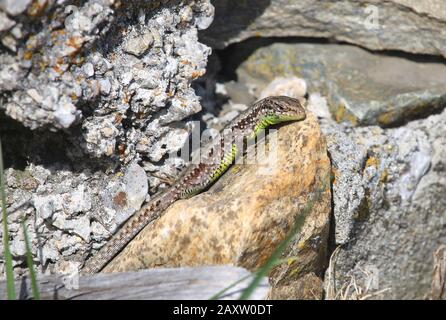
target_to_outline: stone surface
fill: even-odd
[[[311,0],[243,0],[239,1],[223,0],[218,0],[213,2],[216,8],[216,18],[210,28],[201,34],[201,38],[207,43],[216,48],[222,48],[230,44],[254,37],[305,37],[335,39],[339,41],[353,43],[374,50],[397,50],[414,53],[429,54],[446,56],[446,3],[442,0],[391,0],[387,1],[375,0],[343,0],[339,1]]]
[[[185,162],[166,156],[181,148],[190,131],[194,128],[193,121],[179,121],[199,111],[201,107],[197,96],[190,83],[204,73],[210,48],[198,42],[197,30],[205,28],[212,22],[214,10],[209,1],[111,1],[107,0],[69,1],[0,0],[0,135],[2,139],[8,188],[7,211],[11,212],[9,220],[15,270],[18,275],[27,272],[20,221],[26,217],[37,273],[61,272],[69,265],[83,262],[91,253],[100,248],[116,229],[149,198],[148,192],[153,193],[166,186],[165,180],[174,180]]]
[[[337,122],[348,121],[355,125],[366,125],[377,124],[385,127],[398,125],[413,118],[436,112],[442,109],[446,104],[446,64],[438,62],[426,62],[411,60],[400,57],[373,54],[357,47],[346,45],[295,43],[275,43],[253,41],[234,51],[234,60],[249,53],[248,57],[236,70],[240,82],[256,85],[260,91],[276,78],[298,76],[306,81],[309,93],[319,93],[327,98],[331,113]]]
[[[374,298],[413,299],[422,299],[430,296],[434,258],[434,254],[440,246],[446,242],[446,204],[444,196],[446,189],[446,168],[444,159],[446,155],[446,109],[440,114],[410,122],[406,126],[390,129],[371,127],[342,129],[353,142],[349,155],[356,155],[356,163],[363,163],[362,169],[358,172],[359,166],[353,167],[355,173],[354,177],[362,176],[362,183],[344,184],[343,189],[336,191],[337,179],[334,183],[334,201],[343,204],[335,199],[349,199],[349,195],[360,189],[361,184],[365,195],[359,194],[350,203],[357,203],[363,195],[364,204],[357,209],[350,241],[339,248],[339,252],[332,258],[335,272],[327,272],[325,284],[340,293],[353,278],[360,288],[370,287],[370,293],[387,290]],[[348,152],[332,148],[337,145],[345,145],[343,136],[332,135],[326,140],[333,160]],[[334,160],[333,168],[339,167]]]
[[[324,139],[321,135],[316,119],[310,114],[305,121],[283,126],[278,130],[277,153],[277,162],[270,168],[259,165],[236,165],[225,174],[209,191],[196,196],[188,200],[182,200],[173,204],[160,219],[149,225],[105,268],[105,272],[133,270],[157,266],[187,266],[221,264],[229,263],[254,270],[263,264],[292,227],[296,218],[303,215],[307,217],[302,228],[294,237],[282,256],[289,261],[275,268],[270,275],[270,280],[274,288],[288,287],[309,273],[319,274],[325,268],[330,209],[330,192],[328,188],[330,165],[327,155]],[[295,293],[287,298],[302,297],[303,292]]]
[[[327,146],[332,166],[332,192],[334,221],[333,225],[334,240],[337,245],[348,243],[351,239],[352,232],[354,228],[356,219],[364,208],[365,202],[366,191],[363,185],[363,170],[367,156],[367,148],[360,146],[345,133],[343,128],[331,121],[322,121],[321,126],[323,132],[327,140]]]
[[[61,1],[37,1],[32,4],[30,0],[13,1],[3,0],[0,6],[9,16],[0,11],[0,39],[9,50],[0,50],[0,93],[2,100],[0,107],[7,115],[32,129],[42,128],[54,130],[82,127],[82,131],[70,131],[78,136],[85,155],[118,159],[125,163],[146,157],[157,142],[171,146],[183,135],[183,131],[188,128],[187,122],[176,125],[184,130],[171,130],[166,124],[178,121],[198,112],[201,108],[197,97],[191,87],[191,82],[204,73],[210,48],[198,42],[197,30],[208,27],[213,17],[213,8],[208,0],[200,0],[181,3],[174,1],[124,1],[90,0],[74,5]],[[32,23],[37,15],[41,24]],[[137,148],[144,141],[147,148]]]
[[[438,249],[434,254],[434,263],[432,284],[431,291],[431,299],[436,300],[446,300],[446,245],[441,245]]]

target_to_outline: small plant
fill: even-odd
[[[7,285],[7,297],[10,301],[16,299],[13,270],[12,263],[12,257],[10,252],[9,243],[9,236],[7,219],[6,206],[6,202],[5,181],[1,142],[0,140],[0,187],[1,201],[2,215],[3,231],[4,259],[6,275]]]
[[[33,297],[35,301],[40,299],[40,295],[38,289],[36,275],[33,264],[32,252],[31,249],[28,235],[25,222],[24,220],[22,223],[23,232],[26,250],[26,259],[29,272],[30,279]]]

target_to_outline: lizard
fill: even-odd
[[[123,225],[99,251],[87,261],[81,271],[82,274],[93,274],[100,271],[147,225],[161,216],[163,212],[173,203],[180,199],[189,198],[209,188],[234,162],[236,158],[240,153],[235,143],[231,141],[229,146],[224,144],[226,140],[222,137],[211,141],[205,147],[199,162],[191,164],[183,171],[176,183],[155,195]],[[232,121],[225,129],[235,133],[245,141],[256,137],[260,131],[270,126],[284,122],[305,120],[306,116],[304,103],[300,100],[285,96],[272,96],[257,101],[249,108]],[[217,161],[209,161],[214,155],[216,148],[220,148],[223,156]]]

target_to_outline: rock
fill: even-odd
[[[197,96],[191,88],[191,81],[204,74],[210,48],[198,42],[197,30],[209,24],[213,17],[213,8],[209,0],[197,0],[180,3],[172,1],[124,2],[118,7],[111,1],[90,0],[68,5],[61,1],[1,0],[0,5],[0,41],[11,50],[0,50],[0,108],[7,115],[33,130],[39,128],[45,130],[67,130],[75,139],[84,140],[80,145],[85,157],[92,155],[99,158],[119,159],[126,163],[147,156],[136,151],[134,140],[126,139],[129,134],[144,134],[144,129],[155,119],[163,117],[163,123],[157,122],[156,131],[169,131],[161,125],[184,119],[201,109]],[[94,138],[104,127],[109,127],[109,121],[103,121],[104,117],[111,121],[117,132],[107,137]],[[42,97],[36,100],[28,94],[31,88]],[[132,81],[140,73],[146,73],[145,81]],[[34,18],[38,16],[43,26],[34,29]],[[70,130],[80,124],[83,130]],[[151,143],[157,143],[158,136],[153,137]]]
[[[148,182],[144,169],[136,163],[132,163],[127,169],[123,175],[119,175],[114,179],[110,181],[101,193],[101,198],[105,212],[100,213],[96,218],[100,221],[102,225],[107,226],[109,231],[112,232],[138,210],[146,199],[148,191]],[[110,222],[110,213],[112,217]]]
[[[53,226],[54,226],[60,229],[69,231],[69,232],[77,235],[82,238],[86,242],[90,242],[90,235],[91,231],[90,220],[87,216],[82,216],[78,218],[68,219],[63,213],[57,212],[54,216]]]
[[[11,28],[15,25],[15,22],[13,20],[9,19],[5,13],[0,11],[0,32],[6,31],[7,30]]]
[[[245,84],[238,82],[233,81],[229,81],[229,82],[224,83],[224,89],[226,94],[231,100],[234,104],[243,104],[249,106],[253,101],[254,103],[255,98],[250,94],[249,89]]]
[[[201,37],[205,43],[220,49],[230,44],[254,37],[305,37],[334,39],[339,41],[351,43],[374,50],[398,50],[412,53],[429,54],[446,56],[446,33],[444,27],[446,23],[446,3],[442,0],[427,0],[423,1],[409,0],[392,0],[388,1],[368,0],[347,0],[340,2],[333,2],[306,0],[297,1],[281,0],[248,0],[240,1],[220,0],[214,2],[216,15],[213,23],[210,28],[201,33]]]
[[[446,277],[445,279],[446,271],[446,246],[442,244],[434,254],[434,266],[432,284],[431,299],[438,300],[436,299],[442,300],[446,300]]]
[[[258,164],[248,165],[238,164],[231,169],[208,191],[187,200],[176,201],[158,220],[148,226],[105,268],[106,272],[143,269],[158,266],[188,266],[222,264],[234,264],[253,270],[261,266],[293,227],[296,219],[307,217],[301,231],[294,235],[283,256],[289,262],[276,267],[270,275],[275,288],[293,285],[296,280],[310,273],[319,274],[325,268],[330,209],[330,192],[328,188],[330,165],[326,152],[324,139],[321,135],[315,117],[309,114],[305,121],[284,126],[278,130],[277,151],[277,160],[269,159],[271,166]]]
[[[351,240],[340,247],[332,258],[332,264],[335,272],[328,270],[325,277],[327,292],[335,288],[336,293],[351,296],[356,293],[346,289],[347,285],[353,281],[366,294],[370,294],[372,298],[397,299],[423,299],[430,295],[434,262],[433,257],[437,249],[446,242],[446,202],[444,197],[446,190],[446,108],[442,113],[411,122],[399,128],[385,129],[373,127],[343,129],[346,136],[356,143],[351,143],[348,150],[333,151],[335,146],[345,145],[345,135],[329,135],[327,141],[334,168],[339,167],[340,152],[355,160],[344,174],[355,178],[354,183],[344,183],[342,193],[336,188],[338,180],[334,183],[334,207],[344,204],[339,199],[347,195],[357,193],[363,187],[365,198],[353,220],[346,216],[353,224]],[[357,203],[360,195],[346,201],[351,205]],[[357,182],[362,175],[362,183]]]
[[[359,146],[344,131],[342,127],[332,122],[322,122],[321,128],[327,140],[327,146],[332,166],[332,188],[333,192],[332,196],[333,200],[334,228],[334,240],[337,245],[347,244],[350,241],[356,218],[361,215],[361,210],[364,210],[364,206],[366,201],[366,191],[363,182],[363,170],[367,157],[367,148]]]
[[[321,119],[331,119],[331,114],[330,114],[326,98],[320,95],[320,93],[311,93],[309,96],[308,100],[308,104],[307,109]]]
[[[25,242],[24,240],[17,237],[10,243],[10,251],[12,256],[17,257],[24,257],[26,253],[26,249]]]
[[[125,51],[136,56],[139,56],[149,49],[150,46],[153,42],[153,37],[150,31],[142,34],[142,35],[131,38],[128,41],[125,45],[124,50]]]
[[[329,107],[334,119],[339,122],[347,121],[355,125],[371,125],[377,124],[384,127],[395,126],[414,118],[440,111],[446,103],[446,65],[442,63],[414,61],[399,57],[373,54],[362,49],[348,45],[289,43],[279,43],[258,47],[259,43],[252,42],[237,50],[240,55],[255,50],[236,70],[241,82],[257,85],[259,91],[276,78],[296,76],[307,81],[309,93],[318,93],[327,97]]]
[[[0,9],[1,9],[9,14],[14,16],[19,14],[26,10],[32,0],[0,0]]]
[[[54,244],[55,243],[45,243],[47,244],[41,248],[43,249],[38,251],[38,255],[39,259],[43,265],[47,265],[50,262],[54,262],[60,259],[59,253]]]
[[[283,95],[296,98],[304,97],[307,92],[307,85],[305,80],[296,77],[292,77],[284,78],[279,77],[272,80],[260,93],[259,99],[265,98],[269,96],[279,95]]]

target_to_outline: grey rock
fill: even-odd
[[[329,111],[329,109],[326,98],[320,95],[320,93],[316,92],[317,93],[312,93],[309,95],[307,109],[321,119],[331,119],[331,115]]]
[[[127,193],[129,194],[128,201],[129,205],[133,207],[136,211],[140,208],[145,200],[148,192],[148,186],[146,174],[143,168],[135,163],[128,166],[123,178],[123,182],[126,186]]]
[[[82,68],[82,69],[87,77],[92,77],[94,74],[94,65],[91,63],[85,63]]]
[[[238,104],[250,105],[255,99],[249,91],[249,89],[246,85],[246,84],[239,82],[231,81],[224,83],[224,84],[226,95],[230,98],[233,103]]]
[[[60,255],[54,243],[50,242],[49,242],[44,246],[43,245],[42,250],[39,250],[38,253],[39,260],[41,261],[42,265],[46,265],[48,263],[55,262],[60,259]]]
[[[45,196],[35,196],[33,200],[33,204],[36,209],[36,213],[37,219],[43,223],[43,219],[44,220],[51,218],[54,212],[62,209],[62,200],[60,197],[52,195]]]
[[[57,248],[59,252],[61,252],[63,257],[69,257],[76,253],[76,252],[82,248],[82,240],[77,235],[73,235],[63,234],[59,242],[57,242],[58,248]]]
[[[148,192],[148,183],[146,174],[143,168],[134,163],[128,167],[123,176],[110,181],[104,191],[101,192],[101,199],[106,210],[99,215],[100,223],[108,229],[111,233],[138,210],[146,199],[146,196]],[[96,228],[96,232],[98,232],[99,228]],[[98,233],[104,233],[102,231]]]
[[[11,28],[15,25],[15,21],[9,19],[5,13],[0,11],[0,32],[6,31],[7,30]]]
[[[307,86],[306,82],[302,79],[292,76],[294,77],[289,77],[283,78],[281,77],[273,79],[259,94],[259,98],[265,98],[269,96],[279,95],[283,95],[291,97],[298,98],[304,97],[307,92]]]
[[[86,216],[82,216],[78,218],[70,219],[62,212],[55,212],[53,220],[52,225],[58,228],[58,229],[65,230],[69,232],[77,235],[81,237],[85,242],[89,242],[91,230],[90,225],[90,219]]]
[[[355,125],[369,125],[378,124],[383,127],[394,126],[410,119],[441,110],[446,103],[446,65],[438,62],[418,62],[395,56],[376,55],[362,49],[348,45],[288,43],[276,43],[256,49],[236,70],[240,81],[256,85],[260,91],[271,81],[278,77],[286,77],[295,76],[305,79],[308,85],[308,92],[313,93],[317,92],[327,97],[329,107],[334,119],[339,122],[347,121]],[[257,45],[253,42],[244,49],[248,51]],[[242,50],[237,54],[243,54]]]
[[[248,0],[240,1],[220,0],[214,2],[216,13],[214,22],[209,29],[202,32],[201,37],[205,42],[216,48],[222,48],[230,44],[254,37],[288,37],[292,36],[301,37],[326,38],[356,44],[374,50],[398,50],[407,52],[439,55],[446,56],[446,32],[444,26],[446,22],[446,3],[442,0],[392,0],[388,1],[372,0],[346,0],[330,2],[320,0],[316,1],[312,0]]]
[[[444,164],[446,145],[446,109],[440,114],[430,116],[424,119],[413,121],[402,127],[391,129],[382,129],[378,127],[351,128],[343,131],[358,146],[357,151],[367,149],[367,156],[362,172],[362,186],[365,191],[366,200],[362,209],[353,221],[353,228],[349,242],[340,247],[332,259],[334,265],[335,273],[328,271],[325,278],[327,287],[345,289],[353,277],[359,287],[364,288],[369,285],[369,294],[387,290],[373,297],[378,298],[407,299],[422,299],[428,296],[432,279],[433,261],[433,254],[446,240],[446,204],[444,196],[446,189],[446,168]],[[353,192],[359,188],[353,183],[352,186],[346,185],[344,193]],[[352,291],[344,293],[348,296],[352,295]]]
[[[15,269],[18,274],[25,259],[24,251],[23,232],[20,222],[26,217],[28,235],[30,240],[35,267],[40,274],[48,267],[52,268],[57,262],[62,260],[71,261],[79,259],[78,255],[85,255],[95,243],[102,243],[110,234],[95,234],[94,240],[90,235],[92,232],[90,212],[96,208],[100,209],[98,198],[98,190],[102,189],[102,185],[99,181],[105,180],[105,174],[83,172],[78,174],[60,169],[53,173],[40,165],[31,164],[23,171],[11,168],[6,171],[9,197],[7,211],[11,212],[9,230],[11,236],[12,254],[16,265]]]
[[[210,48],[198,43],[197,29],[207,26],[213,18],[213,8],[208,0],[197,0],[185,3],[156,1],[146,4],[142,2],[125,2],[118,11],[112,1],[90,0],[74,5],[67,5],[63,2],[47,2],[44,6],[30,5],[27,15],[42,17],[42,28],[35,28],[23,22],[32,17],[25,16],[16,18],[4,15],[0,16],[1,36],[3,43],[16,53],[0,52],[0,94],[4,97],[0,106],[8,116],[32,129],[43,128],[52,130],[69,129],[80,124],[82,137],[73,137],[83,141],[80,145],[85,153],[99,158],[106,157],[127,163],[148,155],[139,153],[134,142],[125,138],[130,134],[142,136],[144,128],[155,118],[163,118],[156,129],[161,132],[161,125],[187,117],[201,109],[198,99],[190,87],[191,81],[204,74]],[[2,8],[12,15],[23,12],[31,1],[2,1]],[[113,133],[109,135],[96,133],[112,129]],[[150,140],[151,145],[156,142],[159,135]],[[118,145],[118,141],[127,143]],[[123,16],[120,12],[129,13]]]
[[[132,54],[138,57],[148,50],[150,46],[153,42],[153,37],[150,31],[149,31],[147,32],[146,32],[141,35],[130,38],[127,42],[124,47],[124,51],[128,53]]]
[[[98,240],[102,240],[107,237],[111,235],[110,234],[107,230],[102,224],[95,221],[94,220],[91,224],[91,229],[92,233],[91,235],[96,241]]]
[[[335,243],[338,245],[347,243],[351,238],[357,216],[359,216],[366,200],[366,196],[362,176],[362,170],[364,166],[367,155],[367,148],[358,145],[344,132],[344,128],[330,121],[322,121],[321,128],[327,140],[327,146],[332,166],[334,178],[332,182],[333,199],[334,227]]]
[[[29,5],[32,1],[33,0],[0,0],[0,9],[1,9],[9,14],[14,16],[19,14],[26,10]]]
[[[16,237],[10,244],[10,251],[12,256],[17,257],[24,257],[26,253],[26,247],[25,242],[24,240],[19,238],[20,237]]]

